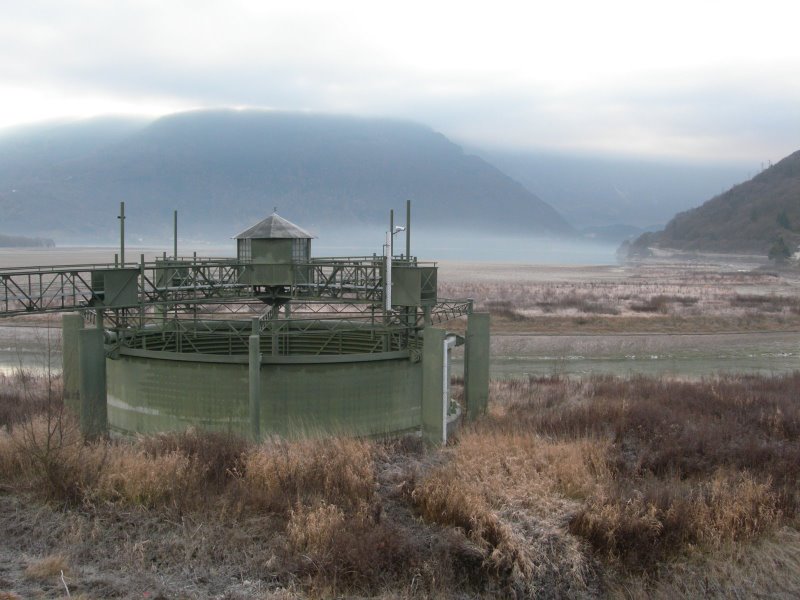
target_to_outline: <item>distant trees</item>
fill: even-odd
[[[777,223],[783,228],[790,231],[792,230],[792,225],[786,212],[786,210],[781,210],[777,216]]]
[[[768,252],[768,258],[774,261],[778,264],[784,263],[792,254],[792,251],[786,243],[782,236],[779,236]]]

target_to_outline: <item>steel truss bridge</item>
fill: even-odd
[[[383,256],[315,258],[303,263],[261,265],[224,258],[161,258],[148,262],[142,256],[139,262],[10,268],[0,271],[0,317],[79,311],[89,321],[106,330],[111,354],[120,348],[182,352],[239,354],[247,351],[247,336],[254,331],[262,335],[262,351],[275,355],[302,353],[325,354],[413,349],[420,345],[420,330],[428,323],[440,323],[472,312],[472,300],[448,300],[436,298],[435,276],[426,298],[417,305],[385,306],[387,260]],[[247,275],[254,267],[282,269],[292,283],[275,285],[252,284]],[[435,267],[435,263],[420,263],[413,258],[393,258],[394,267]]]

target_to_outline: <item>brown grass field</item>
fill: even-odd
[[[534,378],[491,383],[490,413],[466,427],[446,449],[424,448],[418,438],[382,440],[333,439],[287,442],[276,438],[256,445],[224,435],[197,431],[84,444],[70,415],[62,411],[58,381],[0,377],[0,598],[67,597],[98,598],[294,598],[367,597],[500,598],[513,597],[592,598],[797,597],[800,593],[800,372],[777,377],[731,376],[688,382],[644,377]]]
[[[749,264],[732,264],[716,261],[689,263],[664,261],[622,266],[577,267],[573,266],[546,267],[525,265],[442,263],[440,270],[440,298],[473,297],[478,310],[488,310],[492,315],[492,332],[497,333],[620,333],[643,332],[666,333],[702,333],[800,330],[800,272],[796,269],[775,270],[764,267],[754,268]]]

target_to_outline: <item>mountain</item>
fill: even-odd
[[[119,119],[42,126],[14,131],[0,137],[0,211],[3,230],[77,241],[115,240],[119,200],[126,200],[127,230],[135,241],[170,238],[173,209],[178,209],[182,230],[217,240],[228,238],[278,208],[282,215],[309,229],[386,223],[390,208],[402,209],[407,198],[413,201],[415,225],[469,230],[551,235],[574,235],[572,227],[552,208],[517,182],[480,158],[465,154],[461,148],[428,127],[404,121],[261,111],[220,110],[179,113],[147,123]]]
[[[766,169],[754,177],[709,200],[699,207],[676,215],[662,231],[642,235],[631,245],[636,252],[646,247],[657,247],[683,250],[766,254],[780,236],[791,247],[796,247],[800,242],[800,150]]]
[[[642,229],[661,228],[677,213],[697,206],[710,197],[749,177],[747,167],[741,164],[728,164],[682,163],[657,159],[641,160],[621,157],[559,154],[543,152],[516,152],[486,149],[470,150],[485,159],[522,184],[533,193],[548,202],[574,226],[580,228],[628,225]]]
[[[53,240],[41,238],[32,238],[28,237],[2,234],[0,234],[0,247],[15,247],[19,248],[24,247],[46,247],[50,248],[55,246]]]

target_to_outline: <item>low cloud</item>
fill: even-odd
[[[728,30],[716,41],[711,22],[705,30],[702,19],[719,19],[715,14],[699,15],[682,44],[675,44],[674,57],[655,43],[648,45],[648,33],[664,37],[640,9],[618,2],[593,17],[609,21],[591,26],[580,19],[581,2],[557,12],[515,14],[510,6],[475,15],[461,5],[414,14],[414,3],[401,10],[351,2],[276,9],[248,3],[172,2],[98,2],[87,1],[71,3],[28,1],[4,8],[0,26],[0,94],[4,104],[0,126],[49,117],[114,112],[163,112],[200,107],[243,106],[409,118],[424,122],[454,138],[472,144],[689,157],[708,160],[776,160],[794,150],[800,135],[800,50],[787,50],[774,41],[743,37],[755,49],[750,63],[741,63],[742,47],[729,56],[721,46],[738,37]],[[732,27],[746,24],[744,7],[728,7]],[[576,27],[561,35],[549,30],[568,23],[573,9]],[[764,48],[779,54],[781,60],[768,60]],[[638,21],[618,23],[625,15]]]

